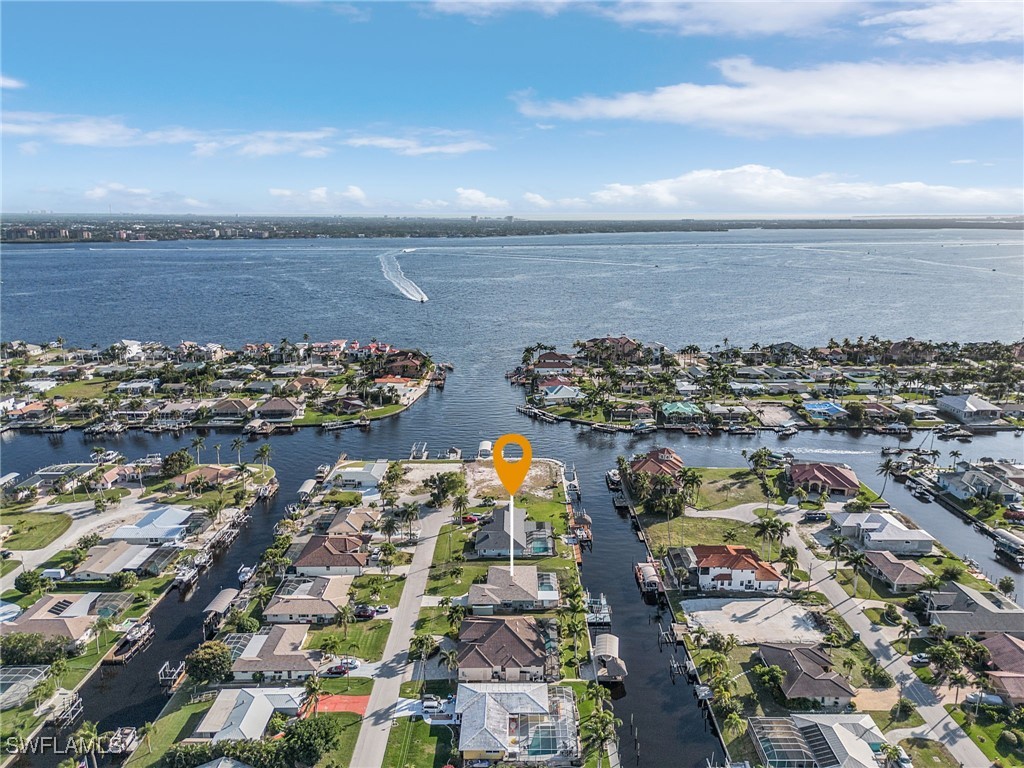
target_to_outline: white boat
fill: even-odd
[[[239,585],[245,585],[255,575],[256,567],[254,566],[245,566],[244,564],[239,567],[237,574],[238,574]]]
[[[605,476],[606,484],[610,490],[619,490],[621,487],[621,477],[618,469],[612,469],[607,472]]]

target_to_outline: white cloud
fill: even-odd
[[[412,206],[418,210],[436,210],[450,207],[450,203],[442,199],[428,199],[424,198]]]
[[[12,78],[6,76],[0,75],[0,89],[19,89],[25,87],[25,82]]]
[[[221,136],[212,136],[196,142],[194,153],[199,156],[211,156],[226,150],[232,150],[241,156],[258,157],[273,156],[285,154],[296,154],[302,157],[317,158],[327,156],[331,150],[322,143],[336,135],[336,130],[332,128],[322,128],[310,131],[261,131]]]
[[[481,190],[470,188],[464,188],[460,187],[455,190],[457,195],[455,204],[460,208],[469,209],[495,210],[508,208],[508,201],[489,196]]]
[[[564,9],[586,7],[578,0],[436,0],[428,6],[431,11],[444,14],[461,15],[475,21],[484,21],[510,12],[525,11],[535,12],[548,17],[556,15]]]
[[[888,26],[889,41],[916,40],[934,43],[946,42],[960,44],[1020,41],[1024,36],[1024,4],[1013,0],[954,0],[927,5],[927,7],[893,11],[868,17],[860,23],[866,26]]]
[[[172,191],[157,192],[146,188],[129,186],[119,182],[103,182],[83,192],[82,199],[95,203],[102,203],[104,208],[109,207],[136,212],[179,212],[184,210],[207,209],[209,205],[193,197],[185,196]]]
[[[730,2],[633,2],[597,3],[592,6],[598,13],[621,24],[659,31],[666,30],[683,36],[702,35],[726,35],[744,37],[772,35],[801,36],[820,32],[827,27],[828,23],[851,13],[863,3],[855,2],[791,2],[762,2],[737,0]]]
[[[401,155],[414,156],[433,154],[463,154],[469,152],[494,149],[493,147],[483,142],[475,140],[469,140],[432,144],[424,144],[418,139],[403,138],[383,136],[360,136],[345,140],[345,144],[352,147],[370,147],[391,150]]]
[[[562,198],[554,200],[548,199],[537,193],[528,192],[523,194],[523,199],[531,205],[544,210],[556,209],[561,210],[576,210],[587,206],[587,201],[581,198]]]
[[[902,64],[879,61],[823,64],[810,69],[786,70],[758,65],[745,56],[718,61],[717,66],[727,84],[709,85],[686,83],[608,97],[585,96],[569,101],[537,102],[521,98],[520,110],[528,116],[570,119],[627,119],[707,126],[737,133],[779,133],[872,136],[1000,118],[1018,119],[1024,107],[1024,81],[1020,60],[999,59]]]
[[[41,147],[40,142],[35,141],[21,142],[18,146],[20,152],[25,155],[34,155],[38,153]]]
[[[268,195],[289,201],[293,207],[304,207],[321,208],[344,205],[346,203],[356,203],[360,205],[368,205],[367,195],[360,187],[353,185],[348,185],[343,191],[332,191],[326,186],[320,186],[305,191],[274,187],[268,189]]]
[[[761,165],[746,165],[734,168],[695,170],[676,177],[637,184],[613,183],[591,194],[590,199],[594,206],[619,211],[671,211],[681,213],[785,213],[802,214],[825,213],[927,213],[1020,212],[1023,191],[1019,189],[989,189],[926,184],[913,181],[884,184],[855,180],[845,180],[829,174],[805,177],[788,175],[782,170]]]
[[[977,162],[975,159],[957,159],[951,161],[950,160],[951,164],[958,165],[962,165],[973,164]]]

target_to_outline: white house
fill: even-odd
[[[373,488],[377,487],[386,474],[389,462],[385,459],[380,459],[372,462],[349,462],[338,467],[330,474],[329,481],[334,487],[344,489],[354,489]]]
[[[241,651],[232,664],[232,671],[237,680],[252,680],[254,675],[262,675],[265,680],[303,680],[320,671],[324,658],[321,650],[304,650],[308,626],[278,624],[271,627],[268,632],[249,635]]]
[[[744,591],[777,592],[780,588],[783,578],[770,563],[762,561],[750,548],[730,545],[695,545],[691,548],[698,582],[701,589],[705,591]]]
[[[922,529],[911,529],[890,513],[878,512],[852,513],[841,512],[832,514],[832,527],[838,530],[840,534],[862,544],[866,550],[887,551],[895,554],[912,555],[926,555],[930,553],[934,544],[934,538]]]
[[[188,511],[175,508],[154,509],[136,523],[118,527],[108,538],[115,540],[124,541],[131,544],[167,544],[184,539],[188,530],[187,521],[192,513]]]
[[[216,742],[224,740],[260,740],[274,712],[280,712],[292,716],[297,715],[304,702],[305,694],[302,687],[282,688],[236,688],[222,690],[194,732],[193,738]]]
[[[543,390],[542,395],[545,405],[564,405],[574,403],[584,399],[581,390],[577,387],[561,385],[555,385],[557,386],[547,387]]]
[[[937,398],[936,402],[939,412],[946,414],[964,424],[982,424],[991,422],[999,419],[1002,413],[1002,409],[974,394],[967,395],[948,395]]]

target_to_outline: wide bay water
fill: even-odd
[[[271,440],[283,492],[203,578],[187,603],[172,595],[153,612],[158,634],[153,646],[129,665],[93,678],[82,691],[88,719],[98,720],[101,730],[154,720],[165,700],[156,685],[156,669],[164,660],[178,660],[200,641],[201,610],[244,561],[251,564],[269,541],[273,524],[315,466],[344,452],[354,457],[405,458],[413,442],[426,440],[433,452],[455,444],[471,455],[479,442],[512,430],[524,433],[537,454],[558,458],[579,470],[586,510],[594,517],[596,548],[585,556],[583,584],[609,597],[630,676],[615,712],[625,723],[621,736],[624,763],[636,765],[630,718],[640,727],[641,765],[702,766],[717,746],[698,714],[687,685],[668,683],[667,657],[659,653],[648,607],[639,600],[630,570],[643,548],[613,509],[601,478],[617,457],[663,443],[675,447],[689,465],[742,466],[740,451],[760,445],[849,464],[878,491],[879,448],[895,440],[872,435],[809,433],[782,442],[774,436],[694,439],[676,433],[640,438],[584,432],[566,425],[538,425],[513,412],[522,392],[505,384],[502,373],[517,364],[523,347],[538,340],[568,346],[574,339],[621,332],[671,345],[790,340],[802,344],[859,336],[1013,340],[1022,336],[1024,269],[1019,231],[750,231],[741,232],[472,240],[249,241],[3,248],[0,327],[3,338],[41,341],[63,336],[69,345],[105,347],[118,339],[219,341],[231,346],[255,340],[373,338],[421,348],[457,366],[443,393],[432,392],[412,409],[365,432],[325,434],[309,430]],[[892,482],[885,496],[957,552],[973,556],[995,577],[1009,572],[993,559],[991,542],[936,505],[922,505]],[[2,472],[28,472],[51,461],[86,458],[90,445],[78,432],[56,437],[5,434],[0,441]],[[1007,433],[953,446],[967,457],[1022,457],[1021,440]],[[131,434],[110,445],[130,457],[186,445],[188,438]],[[382,273],[379,255],[394,253],[405,275],[430,298],[425,304],[408,300]],[[231,443],[226,434],[207,436],[207,446]]]

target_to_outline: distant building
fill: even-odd
[[[665,475],[675,478],[685,465],[682,459],[673,449],[666,447],[653,449],[633,459],[630,463],[630,469],[632,473],[644,472],[654,475]]]
[[[193,734],[193,738],[217,742],[227,740],[261,740],[272,716],[276,711],[291,716],[298,715],[306,698],[302,687],[280,688],[264,688],[234,688],[221,690]],[[234,764],[229,768],[238,768]]]
[[[937,398],[936,404],[940,412],[948,415],[964,424],[984,424],[998,420],[1002,414],[1002,409],[995,405],[974,394],[967,395],[948,395]]]
[[[840,534],[861,544],[865,549],[879,551],[883,550],[902,555],[926,555],[931,552],[935,539],[923,529],[911,529],[890,513],[878,512],[852,513],[839,512],[832,515],[831,525]]]
[[[362,551],[362,542],[356,538],[344,536],[333,536],[313,535],[307,543],[293,565],[296,574],[309,577],[320,576],[361,575],[368,562],[368,554]]]

